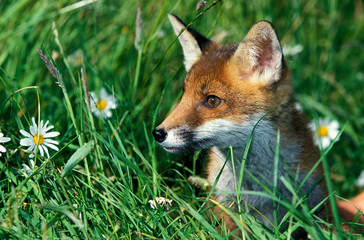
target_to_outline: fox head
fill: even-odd
[[[212,41],[196,31],[187,27],[184,23],[174,15],[168,15],[169,19],[182,47],[184,55],[184,63],[187,74],[185,79],[183,95],[178,104],[167,117],[153,132],[156,141],[168,151],[176,153],[210,148],[215,146],[220,147],[236,146],[249,135],[255,123],[267,112],[283,102],[289,100],[292,87],[289,70],[284,60],[278,37],[271,23],[267,21],[260,21],[253,26],[238,45],[222,45]]]

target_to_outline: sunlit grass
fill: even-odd
[[[285,57],[292,71],[296,99],[310,118],[328,117],[339,122],[341,127],[346,126],[339,140],[323,150],[321,161],[325,163],[326,176],[330,176],[332,200],[336,194],[343,197],[351,197],[361,189],[355,184],[364,166],[364,115],[362,87],[364,83],[363,63],[364,27],[364,12],[362,1],[317,1],[313,0],[278,3],[271,1],[226,1],[214,3],[210,1],[197,13],[195,9],[197,1],[145,1],[138,4],[132,1],[2,1],[0,7],[0,132],[12,140],[2,144],[7,149],[0,158],[0,238],[51,239],[69,238],[80,239],[162,239],[224,239],[227,235],[223,222],[207,218],[206,199],[213,192],[198,190],[186,180],[190,175],[203,175],[200,153],[183,156],[175,156],[165,152],[155,144],[150,131],[165,117],[181,96],[184,76],[182,53],[167,19],[167,12],[176,14],[208,37],[225,36],[223,43],[239,42],[257,20],[268,19],[274,24],[283,45],[289,47],[302,46],[301,51],[292,51]],[[302,227],[315,238],[341,239],[342,235],[321,228],[327,222],[318,218],[297,197],[296,202],[278,202],[290,210],[286,218],[289,228],[282,232],[283,224],[273,223],[275,227],[271,230],[258,223],[250,215],[234,213],[229,209],[224,210],[234,216],[240,230],[244,231],[246,239],[287,239],[297,227]],[[57,138],[59,151],[50,151],[50,158],[37,155],[33,169],[27,151],[20,146],[20,129],[29,129],[32,117],[49,120],[60,134]],[[87,97],[89,92],[98,92],[103,88],[117,100],[117,108],[111,110],[111,118],[99,118],[92,113]],[[174,201],[169,209],[163,207],[151,208],[148,201],[161,196]],[[135,48],[137,7],[140,7],[142,21],[141,36]],[[41,50],[57,71],[52,75],[36,49]],[[260,194],[278,201],[277,192],[246,194]],[[83,57],[71,60],[77,52]],[[24,163],[30,168],[24,172]],[[286,181],[287,188],[294,184]],[[347,239],[355,237],[347,233]]]

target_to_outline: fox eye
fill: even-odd
[[[212,108],[216,108],[217,107],[221,104],[222,100],[218,97],[214,95],[209,95],[207,98],[207,103],[208,107]]]

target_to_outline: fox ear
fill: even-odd
[[[239,72],[240,75],[252,81],[258,81],[267,84],[273,83],[281,79],[283,58],[282,50],[275,30],[270,22],[266,21],[260,21],[253,26],[238,47],[232,59],[238,64]]]
[[[186,28],[186,25],[176,16],[168,13],[168,17],[171,23],[175,33],[178,37],[178,39],[182,47],[184,55],[184,62],[187,73],[191,69],[192,65],[200,59],[205,48],[211,41],[196,31],[190,28]]]

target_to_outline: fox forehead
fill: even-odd
[[[197,110],[204,115],[204,122],[217,118],[223,118],[240,122],[244,121],[247,117],[253,113],[257,113],[261,110],[263,112],[267,110],[267,101],[270,95],[266,87],[259,83],[254,83],[249,81],[245,81],[244,76],[241,74],[230,60],[237,46],[232,45],[230,46],[224,46],[214,51],[208,52],[201,57],[198,62],[192,66],[185,79],[184,94],[179,104],[185,104],[189,106],[196,105],[210,95],[215,95],[223,100],[223,104],[216,109],[191,108],[189,109],[195,111]]]
[[[216,50],[211,51],[206,53],[193,65],[191,69],[188,73],[185,80],[185,90],[193,89],[199,87],[204,95],[208,94],[208,91],[212,89],[217,89],[220,87],[226,86],[230,83],[227,81],[223,81],[228,79],[226,77],[226,65],[236,49],[236,46],[229,47],[223,46]]]

